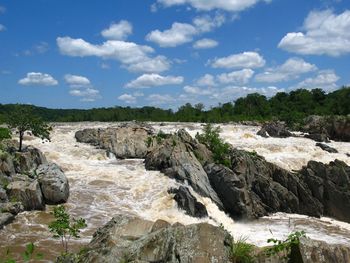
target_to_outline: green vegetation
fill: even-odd
[[[245,238],[241,238],[235,241],[232,237],[231,239],[229,249],[229,257],[231,262],[234,263],[251,263],[255,262],[254,249],[254,245],[247,243]]]
[[[49,224],[49,229],[54,235],[52,237],[61,239],[61,243],[64,249],[64,253],[68,253],[68,245],[71,238],[80,238],[79,234],[81,229],[85,228],[87,225],[83,218],[70,220],[70,216],[66,211],[65,206],[60,205],[55,207],[53,213],[55,220]]]
[[[282,257],[283,259],[291,262],[295,262],[291,260],[293,257],[297,257],[298,253],[298,247],[300,243],[300,238],[305,237],[306,237],[306,235],[304,231],[297,231],[289,234],[286,240],[268,239],[267,243],[273,243],[273,246],[266,249],[266,253],[268,256],[272,256],[276,255],[279,256],[283,255]]]
[[[19,151],[22,152],[22,146],[23,138],[25,131],[31,131],[33,135],[42,139],[51,139],[49,138],[51,127],[41,120],[42,119],[34,115],[31,110],[24,107],[16,106],[14,111],[10,113],[7,119],[7,122],[10,128],[16,128],[19,134]]]
[[[312,115],[345,115],[350,114],[350,87],[344,87],[328,94],[319,89],[308,90],[300,89],[289,92],[291,93],[280,92],[271,98],[267,98],[257,93],[250,94],[244,98],[240,98],[235,101],[229,102],[213,107],[208,110],[204,110],[204,106],[200,103],[193,106],[189,103],[182,106],[175,112],[169,109],[168,110],[151,107],[134,108],[126,107],[96,108],[87,110],[69,109],[50,109],[28,105],[19,105],[35,115],[40,117],[45,121],[71,122],[82,121],[129,121],[133,120],[142,121],[172,121],[195,122],[208,122],[217,123],[221,122],[253,120],[263,121],[276,119],[285,121],[290,125],[298,123],[307,116]],[[0,123],[5,121],[10,113],[15,110],[18,105],[11,104],[5,105],[0,105]]]
[[[25,250],[22,254],[23,261],[26,262],[32,262],[35,260],[39,260],[43,259],[43,254],[39,253],[35,253],[36,247],[34,244],[35,243],[30,243],[26,245],[26,249]],[[9,249],[7,249],[5,254],[0,260],[1,263],[16,263],[16,260],[13,258]]]
[[[220,127],[218,127],[214,128],[212,124],[206,124],[203,128],[202,132],[204,132],[202,134],[196,133],[196,138],[200,143],[205,144],[208,148],[213,154],[213,158],[216,163],[222,164],[228,167],[230,167],[231,164],[229,156],[229,152],[230,148],[229,144],[224,142],[220,137]]]
[[[7,128],[0,127],[0,141],[4,140],[5,139],[10,139],[11,137],[11,131]]]

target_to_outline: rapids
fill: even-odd
[[[156,171],[146,171],[143,164],[143,160],[118,160],[111,156],[107,156],[104,150],[96,149],[92,146],[76,142],[74,135],[76,131],[85,128],[92,128],[112,126],[117,124],[109,123],[72,123],[64,124],[56,123],[51,135],[52,141],[43,143],[40,139],[27,138],[26,144],[31,144],[43,151],[49,161],[55,162],[63,168],[69,180],[70,186],[70,197],[66,206],[73,217],[84,217],[89,225],[81,234],[81,239],[71,241],[71,249],[77,251],[84,244],[88,243],[96,229],[102,226],[116,214],[131,214],[150,220],[163,219],[171,223],[179,222],[183,224],[206,222],[216,225],[222,225],[237,238],[244,237],[250,242],[260,246],[265,245],[267,239],[272,237],[282,239],[290,232],[296,230],[305,230],[308,237],[330,243],[343,243],[350,244],[350,224],[327,218],[317,219],[299,215],[278,213],[252,222],[235,222],[216,207],[209,199],[201,197],[192,192],[207,207],[209,218],[200,220],[188,216],[178,209],[176,203],[167,192],[168,188],[180,185],[176,181],[167,177]],[[350,149],[350,143],[334,142],[329,144],[338,150],[339,154],[330,154],[315,146],[315,142],[305,138],[289,138],[285,139],[269,138],[262,138],[256,135],[258,127],[232,125],[222,125],[222,137],[228,142],[239,148],[251,151],[255,150],[259,154],[263,155],[267,160],[287,169],[299,169],[311,159],[326,162],[333,161],[336,157],[350,165],[350,158],[345,155]],[[23,251],[26,243],[33,242],[37,245],[39,251],[44,253],[47,262],[51,262],[62,250],[59,241],[52,238],[47,226],[52,219],[50,212],[53,208],[48,206],[46,211],[26,212],[19,214],[14,222],[0,231],[0,256],[8,248],[16,255]],[[192,136],[201,130],[201,124],[193,124],[169,123],[161,125],[156,123],[152,123],[156,130],[162,130],[166,132],[173,132],[180,128],[186,128]]]

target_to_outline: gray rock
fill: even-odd
[[[202,203],[198,202],[196,198],[191,194],[188,188],[181,186],[178,189],[174,188],[169,189],[167,193],[174,194],[174,199],[177,203],[180,209],[184,210],[186,214],[191,216],[200,218],[207,217],[208,215],[206,208]]]
[[[328,135],[324,133],[313,133],[309,134],[307,134],[303,137],[316,141],[317,142],[330,142]]]
[[[3,188],[0,184],[0,203],[5,202],[9,201],[8,200],[8,197],[5,189],[3,189]]]
[[[338,153],[338,151],[336,149],[329,146],[325,144],[321,143],[316,143],[316,147],[317,146],[324,150],[325,151],[329,152],[330,153]]]
[[[21,202],[6,202],[4,203],[0,203],[0,210],[3,212],[12,213],[10,214],[17,215],[19,213],[24,211],[24,208]]]
[[[37,180],[32,180],[23,176],[24,181],[16,181],[12,182],[7,186],[9,199],[16,202],[21,202],[23,205],[25,210],[43,210],[45,207],[45,205],[40,187],[40,186]]]
[[[39,165],[43,164],[47,164],[47,161],[45,157],[40,150],[31,146],[28,146],[24,148],[22,152],[16,152],[14,155],[14,166],[17,173],[20,173],[25,174],[33,172]]]
[[[9,213],[0,213],[0,229],[2,229],[4,225],[11,223],[14,220],[15,216],[13,214]]]
[[[46,204],[58,204],[63,203],[67,201],[69,196],[69,185],[68,180],[64,173],[59,166],[53,163],[48,164],[40,165],[36,171],[43,196]]]
[[[288,131],[284,123],[280,122],[269,122],[271,123],[264,124],[261,129],[257,132],[257,135],[259,135],[263,137],[273,137],[284,138],[292,136],[292,132]]]
[[[165,140],[146,155],[145,160],[145,166],[147,170],[156,170],[160,171],[170,178],[174,178],[177,180],[182,182],[187,181],[197,193],[205,197],[209,197],[222,209],[222,203],[211,186],[207,175],[204,170],[201,164],[196,157],[193,151],[193,146],[182,139],[186,133],[185,131],[181,131]]]

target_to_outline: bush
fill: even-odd
[[[229,156],[229,152],[230,148],[229,144],[224,142],[220,137],[219,132],[220,134],[220,127],[218,127],[214,128],[211,124],[206,124],[203,128],[203,133],[201,134],[197,133],[195,137],[201,143],[207,146],[209,150],[213,153],[213,158],[216,163],[222,164],[228,167],[230,167],[231,164]]]
[[[10,139],[11,137],[11,131],[7,128],[0,127],[0,141],[6,139]]]
[[[254,245],[247,243],[245,238],[241,238],[237,240],[232,239],[229,248],[229,257],[232,263],[250,263],[254,262],[255,258],[254,253]]]

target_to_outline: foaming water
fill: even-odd
[[[332,243],[345,243],[350,244],[350,225],[345,223],[326,218],[316,219],[298,215],[277,214],[247,223],[235,222],[219,209],[210,199],[201,197],[191,190],[194,195],[206,206],[210,217],[202,220],[186,216],[177,206],[171,195],[167,193],[168,188],[179,186],[177,182],[156,171],[146,171],[142,159],[126,160],[117,160],[113,155],[107,156],[105,151],[86,144],[77,143],[74,137],[76,131],[85,128],[109,127],[117,124],[105,123],[75,123],[73,124],[55,124],[52,134],[52,141],[43,143],[37,139],[32,139],[27,142],[41,149],[49,160],[55,162],[63,168],[70,182],[70,197],[66,206],[70,214],[74,217],[84,217],[89,225],[82,233],[80,240],[72,240],[71,248],[76,251],[84,244],[88,243],[96,229],[102,226],[116,214],[135,215],[145,219],[152,220],[162,219],[172,223],[179,222],[183,224],[206,222],[216,225],[222,225],[236,237],[246,237],[251,242],[260,246],[266,244],[266,240],[271,237],[285,238],[288,233],[294,230],[305,230],[310,237]],[[288,169],[298,169],[310,159],[317,159],[312,156],[317,153],[320,160],[333,160],[337,154],[332,158],[312,147],[310,142],[299,143],[301,138],[284,139],[262,139],[255,135],[257,128],[240,126],[224,125],[222,135],[225,139],[236,147],[249,150],[254,150],[263,155],[269,160]],[[0,243],[2,250],[0,254],[8,247],[12,251],[17,254],[24,249],[24,245],[29,242],[34,242],[45,255],[45,259],[52,260],[62,251],[59,241],[52,239],[47,227],[52,218],[50,212],[53,208],[49,205],[46,211],[27,212],[19,214],[15,221],[0,231],[1,238]],[[201,128],[201,124],[168,124],[164,126],[155,125],[155,129],[161,129],[166,132],[173,132],[180,128],[185,128],[194,136]],[[338,156],[342,157],[342,151],[349,149],[341,143],[332,143],[341,152]],[[348,164],[350,159],[343,158]],[[269,140],[270,144],[263,141]]]

